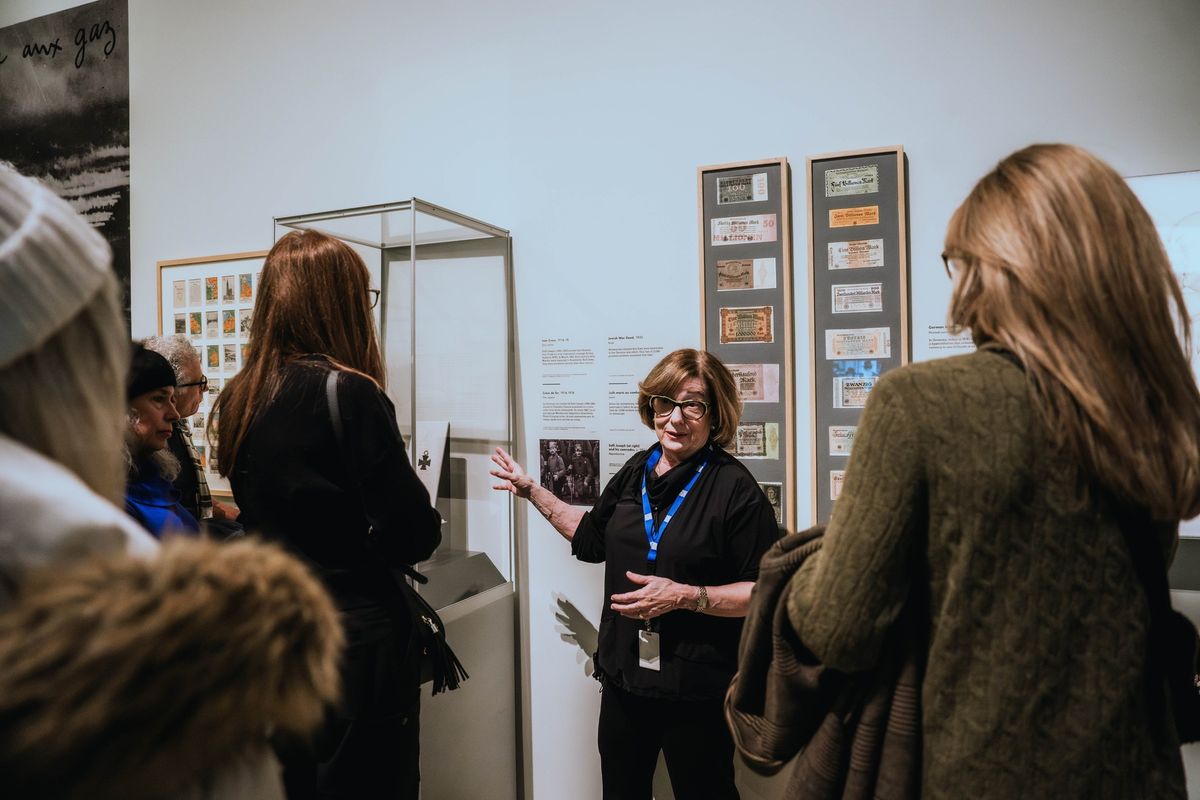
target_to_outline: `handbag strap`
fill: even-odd
[[[326,400],[332,427],[340,452],[344,452],[344,431],[338,396],[338,389],[339,373],[337,369],[331,369],[327,375],[325,386]],[[421,574],[405,563],[398,566],[406,575],[419,583],[424,584],[428,582],[428,577]]]
[[[1172,608],[1166,562],[1158,539],[1164,523],[1155,523],[1147,511],[1125,507],[1118,508],[1117,515],[1133,564],[1146,595],[1150,613],[1144,680],[1149,712],[1161,721],[1174,717],[1174,729],[1181,742],[1192,742],[1200,738],[1197,691],[1200,687],[1200,678],[1197,674],[1197,636],[1195,627],[1186,617]]]
[[[332,369],[328,372],[325,384],[327,407],[329,411],[333,430],[340,448],[343,443],[344,438],[342,421],[338,396],[338,384],[339,374],[336,369]]]
[[[1122,532],[1136,574],[1143,588],[1151,615],[1150,638],[1150,665],[1159,666],[1167,643],[1160,639],[1172,610],[1166,562],[1159,542],[1161,523],[1156,524],[1146,510],[1123,504],[1118,506],[1115,516]]]
[[[457,689],[462,681],[469,677],[458,658],[446,641],[444,624],[436,611],[420,593],[396,578],[391,569],[383,567],[379,561],[368,557],[363,564],[367,574],[394,593],[405,605],[404,612],[411,616],[410,648],[415,646],[430,657],[431,676],[425,680],[433,680],[432,693],[435,695],[443,691]],[[332,368],[326,379],[325,390],[333,431],[344,461],[344,431],[338,399],[338,371]],[[383,605],[385,611],[399,628],[406,624],[405,613],[392,602]],[[407,564],[400,564],[399,568],[417,583],[426,584],[429,579]],[[426,645],[415,628],[423,624],[433,636]],[[437,653],[429,653],[430,648]]]

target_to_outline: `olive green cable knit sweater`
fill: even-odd
[[[1098,505],[1077,502],[1069,465],[1054,449],[1031,404],[1023,371],[987,347],[973,354],[906,366],[883,377],[871,394],[856,439],[844,487],[820,550],[793,578],[788,613],[803,642],[828,666],[853,672],[874,665],[887,631],[911,592],[929,601],[929,650],[922,692],[923,798],[1186,798],[1181,758],[1174,731],[1150,731],[1142,679],[1149,611],[1118,526]]]

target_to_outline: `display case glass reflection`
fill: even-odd
[[[442,544],[432,558],[417,568],[431,580],[419,590],[439,609],[513,579],[512,496],[491,489],[490,455],[497,445],[512,451],[513,374],[512,285],[508,231],[415,198],[395,203],[276,219],[276,239],[291,230],[317,230],[345,241],[363,257],[381,294],[376,312],[387,375],[387,392],[396,406],[398,423],[414,465],[445,520]]]

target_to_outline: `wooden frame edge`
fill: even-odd
[[[705,348],[707,340],[707,326],[706,319],[707,297],[705,282],[705,242],[704,205],[704,178],[707,167],[697,167],[697,198],[699,281],[700,347]]]
[[[806,159],[810,162],[846,158],[858,157],[897,152],[903,152],[903,145],[892,145],[885,146],[824,153],[810,156]]]
[[[813,372],[816,361],[815,281],[816,272],[814,250],[813,200],[811,191],[814,157],[806,157],[805,181],[807,243],[808,287],[809,343],[809,357],[810,433],[811,437],[810,452],[810,467],[811,471],[810,488],[810,526],[817,523],[818,490],[817,471],[817,407],[816,384]]]
[[[900,250],[900,277],[903,284],[901,303],[901,365],[908,365],[912,359],[912,339],[910,310],[911,286],[909,256],[909,235],[906,204],[907,188],[907,168],[903,146],[896,146],[898,197],[897,201],[898,223],[903,234]]]
[[[795,489],[797,460],[796,453],[795,372],[795,343],[794,287],[792,282],[794,263],[791,218],[792,187],[790,165],[784,156],[780,160],[781,206],[783,237],[782,255],[786,262],[783,279],[783,288],[785,323],[788,333],[785,339],[785,369],[789,374],[785,389],[785,413],[791,428],[787,462],[784,467],[787,482],[786,493],[788,504],[788,513],[785,523],[789,530],[795,530],[798,517],[796,506],[797,493]]]

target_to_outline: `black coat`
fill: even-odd
[[[417,687],[406,675],[402,685],[376,680],[380,676],[399,675],[399,664],[356,663],[401,660],[412,631],[399,596],[399,586],[389,567],[410,565],[429,557],[440,542],[440,517],[407,457],[391,401],[368,377],[344,371],[339,374],[338,395],[343,431],[341,442],[334,433],[325,389],[330,367],[321,356],[289,362],[280,396],[257,413],[241,446],[230,479],[246,530],[280,542],[307,561],[324,581],[342,611],[349,647],[344,709],[352,717],[404,703]],[[360,644],[371,653],[355,658]],[[361,669],[361,680],[353,674]]]

